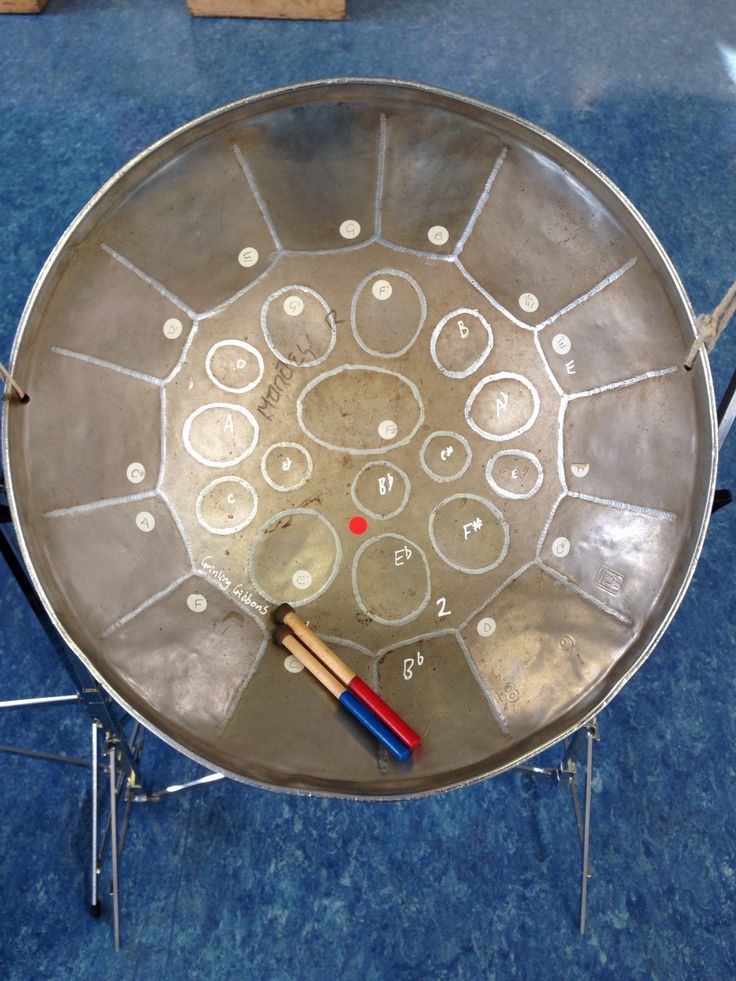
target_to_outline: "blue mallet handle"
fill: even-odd
[[[339,698],[339,702],[359,721],[398,759],[402,761],[407,759],[412,751],[396,736],[349,690],[345,690]]]

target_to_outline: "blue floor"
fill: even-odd
[[[88,787],[82,769],[0,757],[0,969],[4,978],[276,979],[625,978],[726,978],[736,976],[736,838],[735,506],[715,516],[694,582],[669,632],[650,660],[604,713],[593,791],[594,824],[589,929],[583,940],[576,933],[578,855],[571,806],[562,790],[517,773],[423,801],[372,805],[274,794],[227,782],[135,810],[123,863],[123,952],[112,953],[109,900],[97,922],[86,911]],[[184,0],[50,0],[42,17],[0,17],[0,359],[6,360],[26,296],[55,241],[86,200],[129,157],[180,124],[218,105],[269,87],[321,76],[378,75],[425,81],[490,101],[527,117],[575,146],[613,179],[648,219],[678,268],[697,311],[713,308],[736,275],[736,14],[732,0],[651,0],[492,3],[487,0],[348,0],[349,21],[331,24],[189,19]],[[70,687],[4,567],[0,569],[0,698],[66,691]],[[83,713],[48,710],[1,715],[0,739],[65,752],[87,752],[88,730]],[[190,780],[200,769],[150,736],[146,753],[150,783]],[[736,325],[711,357],[718,393],[722,392],[736,360]],[[719,484],[736,488],[736,444],[724,452]]]

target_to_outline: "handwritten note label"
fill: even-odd
[[[301,569],[296,571],[292,577],[292,582],[295,587],[301,590],[308,589],[312,584],[313,579],[312,576],[308,570]]]
[[[131,483],[136,484],[140,483],[145,479],[146,473],[145,467],[140,462],[133,462],[128,467],[126,472],[127,478]]]
[[[571,350],[572,344],[570,339],[565,333],[557,333],[552,340],[552,349],[559,355],[565,355]]]
[[[238,256],[238,261],[241,266],[245,268],[250,268],[258,262],[259,254],[255,248],[251,247],[247,247],[242,249]]]
[[[385,475],[378,478],[378,482],[379,492],[381,496],[384,496],[391,491],[394,481],[393,475],[390,472]]]
[[[436,604],[438,610],[437,617],[440,618],[446,617],[451,615],[453,611],[447,610],[447,604],[446,597],[442,596],[437,599]]]
[[[496,622],[491,616],[480,619],[477,625],[477,633],[482,637],[489,637],[496,631]]]
[[[340,234],[342,237],[348,240],[354,239],[360,235],[361,227],[359,223],[353,219],[347,219],[342,222],[339,228]]]
[[[423,654],[417,650],[415,658],[413,657],[405,658],[403,662],[403,678],[406,682],[413,678],[415,665],[419,667],[423,664],[425,659]]]
[[[397,549],[394,553],[394,563],[397,568],[407,563],[412,556],[412,550],[408,546],[404,546],[400,549]]]
[[[428,232],[428,238],[431,243],[438,245],[445,245],[449,239],[449,232],[446,227],[439,225],[435,225],[430,228]]]
[[[138,529],[146,533],[151,532],[155,527],[156,522],[154,517],[149,511],[141,511],[136,516],[136,524]]]
[[[284,301],[283,308],[287,315],[294,317],[300,315],[304,309],[304,303],[301,297],[293,294],[288,296]]]
[[[388,280],[382,279],[378,279],[373,283],[372,292],[375,299],[382,301],[388,300],[392,294],[392,285]]]
[[[532,292],[524,292],[519,298],[519,305],[521,309],[528,313],[533,313],[539,308],[539,300]]]

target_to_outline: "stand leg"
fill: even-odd
[[[587,901],[587,893],[588,879],[591,875],[589,864],[591,807],[592,797],[592,770],[594,731],[589,726],[586,730],[587,744],[584,819],[583,830],[583,842],[580,919],[579,930],[583,935],[586,927]]]
[[[129,741],[125,733],[126,716],[89,672],[64,644],[33,586],[13,543],[9,528],[11,521],[3,477],[0,469],[0,556],[5,562],[51,643],[59,659],[72,679],[78,695],[20,699],[0,702],[0,709],[39,707],[51,704],[78,702],[84,706],[92,724],[92,782],[91,845],[92,851],[91,912],[96,918],[101,912],[100,887],[104,858],[109,841],[111,846],[112,874],[112,888],[115,950],[120,951],[120,905],[119,864],[133,801],[133,789],[146,796],[138,773],[143,743],[144,730],[137,724]],[[100,791],[99,780],[100,732],[105,733],[102,753],[109,756],[110,816],[100,842]],[[65,756],[12,747],[0,746],[0,750],[31,757],[89,766],[89,761]],[[117,805],[122,787],[126,788],[126,805],[119,839]]]
[[[98,728],[94,721],[91,725],[92,733],[92,799],[91,803],[92,835],[91,898],[91,912],[93,917],[99,917],[101,912],[101,904],[98,893],[98,879],[100,869],[98,859],[99,800],[98,773]]]
[[[582,849],[580,914],[579,925],[579,934],[584,934],[586,926],[588,881],[591,875],[590,860],[590,838],[592,790],[593,742],[601,740],[597,719],[593,718],[588,724],[578,730],[564,742],[564,757],[557,767],[542,767],[525,764],[518,765],[516,768],[534,775],[549,778],[555,778],[556,783],[569,785],[573,805],[577,828]],[[585,787],[584,804],[581,809],[578,778],[582,762],[583,749],[585,752]]]
[[[112,741],[108,744],[109,764],[109,776],[111,819],[111,841],[112,885],[114,931],[114,944],[116,952],[120,950],[119,892],[118,865],[117,814],[116,745],[116,743]]]
[[[718,408],[718,442],[719,450],[722,448],[736,418],[736,371],[734,371],[723,397]]]
[[[224,779],[224,774],[217,772],[213,772],[201,777],[183,784],[173,784],[160,790],[149,793],[142,791],[132,796],[133,803],[158,803],[165,795],[170,795],[194,788],[202,785]],[[521,769],[527,769],[524,767],[518,767]]]
[[[564,772],[568,773],[569,784],[576,822],[580,840],[582,847],[584,839],[584,822],[580,804],[578,787],[577,768],[577,763],[573,760],[569,760],[566,765],[566,769]]]
[[[137,767],[133,760],[123,730],[123,723],[119,709],[88,671],[66,646],[48,615],[4,527],[10,525],[11,517],[5,498],[3,474],[0,470],[0,553],[51,643],[52,647],[71,678],[78,693],[78,699],[84,706],[92,720],[100,723],[106,733],[114,734],[118,741],[122,764],[132,783],[138,785]]]

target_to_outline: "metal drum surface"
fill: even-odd
[[[609,181],[573,151],[529,123],[489,106],[420,85],[340,79],[288,88],[236,103],[180,129],[130,163],[93,199],[61,240],[36,283],[17,336],[11,366],[32,401],[5,404],[5,452],[14,518],[36,587],[66,640],[106,687],[144,723],[189,755],[235,777],[277,788],[374,798],[427,793],[496,773],[561,738],[609,701],[655,646],[687,588],[706,528],[715,471],[715,424],[710,373],[703,355],[690,373],[681,367],[693,333],[691,310],[675,272],[641,217]],[[405,764],[386,757],[332,698],[270,641],[273,607],[286,600],[423,736],[423,744]]]

